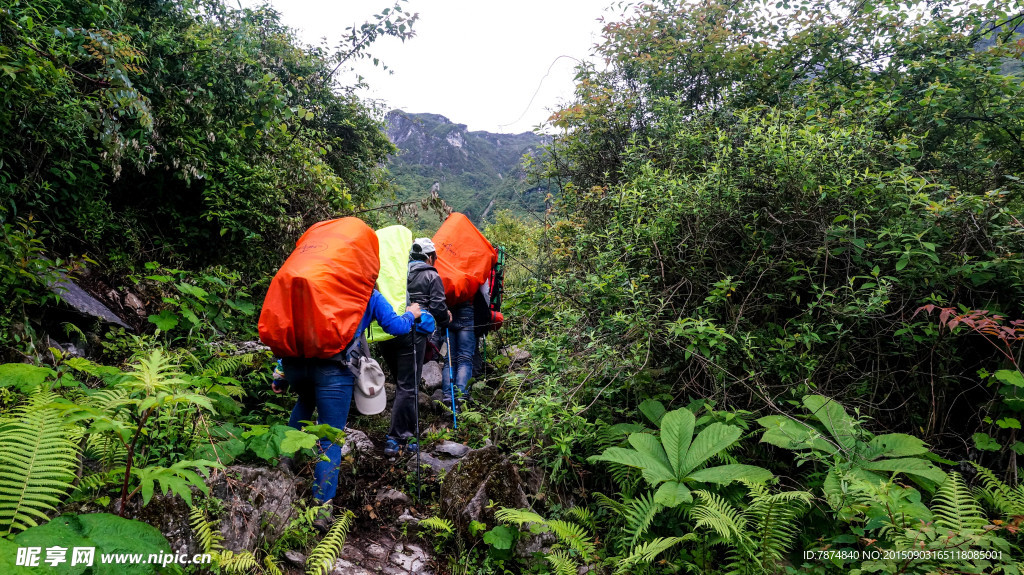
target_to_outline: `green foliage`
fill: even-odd
[[[189,519],[190,525],[204,553],[210,555],[213,562],[212,567],[223,573],[232,574],[250,573],[259,568],[259,562],[251,551],[234,552],[223,547],[223,537],[214,523],[208,520],[204,511],[200,508],[194,507],[190,513]],[[272,561],[268,563],[268,567],[272,565],[276,568]]]
[[[882,520],[881,528],[874,531],[879,548],[909,553],[918,552],[912,566],[915,572],[932,572],[950,570],[966,573],[1019,573],[1022,566],[1015,560],[1019,553],[1016,547],[1001,536],[997,526],[988,522],[981,507],[958,473],[950,472],[946,481],[939,487],[932,502],[930,513],[934,515],[934,522],[917,519],[910,521],[900,517],[893,521],[893,516]],[[901,554],[890,552],[862,562],[852,573],[905,573],[909,565]],[[853,479],[869,498],[877,498],[867,493],[878,488]],[[963,552],[951,550],[970,550]]]
[[[195,441],[191,435],[186,439],[180,435],[186,429],[193,429],[205,412],[214,412],[213,403],[180,370],[180,365],[158,348],[139,356],[129,371],[107,368],[79,358],[69,360],[69,364],[87,374],[102,377],[111,385],[111,389],[87,393],[81,402],[67,401],[59,405],[71,421],[89,421],[87,432],[92,435],[107,436],[101,441],[110,448],[116,440],[124,449],[123,465],[115,466],[95,477],[110,480],[120,476],[122,510],[130,498],[140,492],[146,505],[159,488],[160,493],[172,492],[190,502],[193,486],[206,493],[208,489],[199,473],[207,475],[210,468],[222,468],[222,463],[203,459],[189,460],[175,452],[178,440]],[[174,440],[168,444],[151,441],[162,434],[156,430],[161,429]],[[122,460],[110,454],[109,461]],[[150,441],[139,442],[145,435]]]
[[[132,278],[137,287],[159,294],[163,307],[158,314],[150,314],[147,320],[161,331],[176,335],[172,340],[185,345],[227,335],[243,338],[255,337],[254,326],[254,316],[257,308],[249,291],[242,283],[239,273],[219,268],[213,268],[201,273],[190,273],[183,270],[161,268],[155,262],[149,262],[144,265],[148,273],[142,278]]]
[[[5,535],[39,525],[39,520],[47,520],[47,512],[54,511],[74,481],[79,463],[79,429],[65,420],[61,412],[51,406],[57,397],[50,391],[36,391],[21,405],[0,419],[0,515],[0,532]]]
[[[803,405],[824,429],[824,433],[812,426],[786,416],[765,416],[757,421],[765,429],[761,441],[784,448],[804,452],[806,456],[832,462],[830,477],[825,480],[826,485],[835,484],[834,474],[838,468],[863,476],[867,480],[880,480],[889,475],[903,473],[928,486],[941,483],[946,480],[946,475],[932,463],[924,458],[930,454],[923,441],[910,435],[894,433],[875,436],[864,430],[859,421],[853,419],[837,401],[818,395],[808,395],[803,398]]]
[[[38,547],[44,550],[51,547],[64,547],[67,551],[66,562],[59,567],[60,572],[75,573],[123,573],[127,575],[143,575],[157,572],[160,564],[138,563],[134,564],[104,565],[100,560],[102,554],[140,554],[147,559],[151,554],[170,555],[171,549],[166,539],[156,528],[139,521],[131,520],[104,513],[91,514],[65,514],[57,517],[45,524],[25,530],[10,539],[0,538],[0,571],[14,575],[26,575],[46,568],[44,552],[37,567],[15,566],[18,547]],[[76,568],[70,567],[71,553],[75,547],[95,548],[93,568],[80,563]]]
[[[697,528],[705,528],[714,531],[717,537],[711,543],[720,543],[734,549],[725,572],[739,574],[780,572],[783,560],[795,541],[799,528],[798,519],[806,509],[812,498],[810,493],[802,491],[789,491],[773,493],[761,485],[747,483],[751,500],[745,509],[737,508],[715,493],[702,490],[695,493],[700,503],[690,511]]]
[[[219,0],[141,4],[112,0],[26,2],[15,0],[0,13],[3,44],[0,48],[0,201],[5,215],[45,214],[59,249],[88,253],[124,272],[144,258],[200,266],[228,264],[250,277],[276,266],[298,232],[314,222],[369,204],[387,185],[380,165],[394,149],[382,132],[379,112],[352,95],[359,79],[346,88],[336,75],[346,63],[367,56],[372,43],[382,37],[410,38],[416,17],[402,10],[401,1],[366,24],[348,28],[337,50],[303,45],[272,8],[236,9]]]
[[[581,560],[585,564],[596,557],[597,549],[592,537],[584,527],[572,522],[563,520],[547,520],[530,510],[503,508],[495,512],[495,519],[521,527],[528,526],[531,533],[539,533],[549,531],[555,535],[558,542],[552,548],[552,552],[544,556],[557,572],[566,572],[570,569],[574,572],[579,568]]]
[[[1008,520],[1013,521],[1024,516],[1024,484],[1019,484],[1015,487],[1011,487],[999,479],[990,470],[972,462],[979,475],[982,486],[979,490],[980,497],[994,509],[999,512],[1004,514]]]
[[[609,447],[600,455],[591,457],[590,461],[607,461],[640,469],[645,480],[653,487],[658,488],[653,501],[670,508],[693,501],[689,484],[709,483],[723,485],[739,480],[764,481],[773,477],[768,470],[755,466],[739,464],[731,464],[708,467],[704,466],[709,459],[718,455],[737,441],[742,433],[741,428],[716,422],[704,428],[694,438],[695,416],[689,409],[683,408],[666,413],[660,418],[661,434],[659,438],[647,433],[638,432],[629,434],[629,442],[632,448]]]
[[[312,551],[306,561],[307,573],[311,575],[325,575],[330,572],[341,552],[345,540],[354,520],[354,514],[346,509],[341,515],[335,517],[335,521],[328,532]]]

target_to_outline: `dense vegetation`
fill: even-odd
[[[475,382],[479,411],[467,412],[458,432],[434,424],[426,435],[481,445],[487,438],[543,472],[529,509],[497,509],[495,524],[458,529],[441,517],[420,524],[441,554],[441,572],[637,573],[1020,573],[1024,501],[1017,460],[1023,455],[1024,360],[1024,86],[1019,75],[1024,4],[872,1],[692,2],[661,0],[632,6],[623,21],[607,23],[597,54],[607,65],[579,68],[576,100],[551,119],[562,130],[532,177],[559,184],[558,202],[543,222],[499,211],[484,232],[509,253],[505,331],[490,340],[491,377]],[[97,4],[48,0],[0,7],[0,179],[4,236],[0,273],[5,296],[0,338],[8,362],[0,367],[0,563],[9,570],[15,548],[48,535],[101,540],[131,530],[153,547],[162,543],[148,527],[91,511],[130,515],[164,492],[189,500],[192,525],[221,572],[279,572],[285,549],[311,548],[309,570],[326,571],[348,530],[373,518],[354,508],[318,546],[310,526],[315,509],[298,509],[285,536],[245,555],[220,548],[206,474],[237,461],[265,465],[338,432],[323,425],[294,430],[283,424],[291,399],[266,392],[268,356],[235,349],[252,337],[262,288],[292,240],[312,221],[393,201],[380,163],[392,151],[377,117],[332,75],[384,33],[407,38],[413,19],[398,5],[352,33],[337,51],[299,46],[271,10],[235,11],[215,0]],[[46,284],[59,272],[116,285],[146,301],[133,334],[56,322]],[[550,544],[532,559],[514,556],[514,546],[548,531]],[[494,351],[500,341],[531,351],[528,364],[512,366]],[[379,226],[409,213],[365,212]],[[68,354],[67,340],[81,341],[90,358]],[[58,512],[79,513],[73,521],[45,523]]]

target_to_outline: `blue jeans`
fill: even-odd
[[[468,383],[473,375],[473,359],[476,352],[476,338],[474,324],[474,316],[472,302],[456,307],[453,311],[453,319],[448,328],[450,349],[448,353],[455,375],[456,396],[469,397]],[[446,365],[442,370],[442,389],[447,403],[451,401],[451,387],[449,381],[449,372]]]
[[[354,388],[354,377],[348,368],[338,363],[315,359],[284,359],[282,363],[286,377],[292,390],[299,396],[287,425],[301,430],[301,421],[313,419],[314,408],[317,413],[317,423],[329,425],[343,430],[346,426]],[[332,500],[336,494],[342,447],[326,439],[319,439],[319,452],[325,455],[329,461],[318,460],[314,469],[313,493],[316,500],[321,503]]]

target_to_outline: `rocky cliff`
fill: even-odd
[[[508,209],[518,212],[543,211],[547,188],[529,183],[522,165],[524,155],[537,157],[551,138],[529,132],[517,134],[497,134],[481,131],[468,131],[467,125],[454,123],[446,117],[435,114],[412,114],[395,110],[387,114],[387,132],[390,139],[401,151],[390,160],[389,167],[398,185],[398,198],[405,199],[425,197],[435,181],[440,184],[440,195],[447,203],[479,223],[500,209]]]

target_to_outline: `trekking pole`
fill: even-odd
[[[449,366],[449,379],[452,405],[453,419],[453,429],[457,429],[456,401],[454,387],[454,377],[452,355],[452,350],[450,342],[450,330],[446,327],[446,343]]]
[[[414,365],[414,410],[416,422],[415,424],[416,442],[416,475],[417,497],[417,504],[421,499],[421,456],[419,414],[419,394],[420,368],[418,360],[416,333],[417,329],[415,323],[412,327],[412,349]]]

